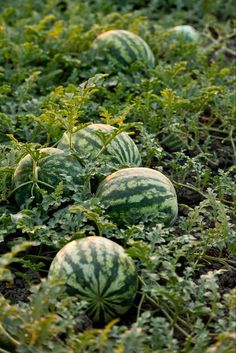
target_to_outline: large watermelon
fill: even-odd
[[[106,124],[91,124],[84,128],[83,128],[72,134],[71,145],[70,147],[69,133],[65,132],[62,137],[58,144],[58,148],[65,150],[69,150],[71,146],[77,153],[79,157],[83,159],[83,158],[87,157],[92,160],[95,159],[98,154],[104,146],[101,135],[103,133],[110,133],[116,129],[110,125]],[[103,152],[103,156],[107,156],[110,161],[124,166],[139,166],[141,163],[141,159],[140,154],[137,147],[134,142],[126,132],[122,132],[114,137]]]
[[[178,209],[176,193],[172,183],[168,178],[158,171],[148,168],[127,168],[118,171],[105,178],[99,186],[97,192],[97,196],[106,207],[107,205],[107,211],[113,221],[118,224],[134,224],[140,221],[144,222],[149,221],[166,224],[164,225],[169,226],[173,224],[177,216]]]
[[[102,237],[90,236],[85,238],[73,241],[64,246],[57,254],[52,263],[49,270],[49,278],[54,277],[64,281],[69,295],[76,295],[79,299],[88,301],[88,315],[96,322],[104,323],[115,317],[122,315],[130,308],[137,291],[138,279],[135,266],[133,260],[127,255],[122,247],[111,240]]]
[[[94,52],[95,57],[102,62],[112,62],[116,66],[122,67],[126,67],[135,62],[139,61],[143,63],[148,66],[154,66],[155,62],[154,56],[150,48],[146,42],[142,38],[135,34],[131,32],[124,30],[110,30],[99,35],[95,40],[92,47]]]
[[[54,191],[59,182],[65,180],[65,178],[69,179],[76,184],[80,184],[81,181],[79,176],[81,172],[81,166],[79,162],[60,149],[51,147],[49,148],[44,148],[40,149],[39,159],[36,161],[33,160],[30,154],[21,159],[16,169],[15,170],[13,178],[15,191],[15,197],[18,204],[21,205],[32,196],[35,196],[37,202],[41,200],[40,189],[50,192]],[[64,191],[68,191],[65,186]]]

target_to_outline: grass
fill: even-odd
[[[155,1],[62,1],[52,0],[22,1],[6,0],[0,14],[0,248],[1,253],[0,266],[0,352],[36,353],[40,352],[117,353],[214,353],[233,353],[235,348],[235,297],[236,241],[235,220],[236,200],[235,177],[236,148],[235,135],[235,75],[234,66],[235,26],[233,1],[200,1],[192,3],[183,0]],[[30,197],[21,207],[16,204],[14,197],[13,173],[20,159],[29,153],[37,160],[38,148],[56,146],[64,131],[72,132],[92,122],[105,122],[129,133],[142,155],[142,166],[159,170],[170,178],[176,189],[179,206],[178,220],[171,228],[165,228],[160,224],[149,225],[142,222],[136,225],[119,227],[112,223],[105,210],[95,197],[95,191],[100,180],[123,166],[108,162],[102,152],[94,162],[85,159],[81,173],[82,186],[75,186],[67,177],[52,193],[42,192],[42,202],[38,204]],[[86,303],[66,295],[62,283],[47,282],[48,268],[57,251],[71,240],[92,234],[103,235],[121,244],[135,261],[139,276],[139,290],[133,306],[127,314],[103,326],[95,326],[86,315]],[[154,68],[146,68],[142,62],[137,62],[123,70],[115,68],[111,61],[106,64],[96,61],[91,51],[92,41],[103,31],[118,28],[129,30],[141,36],[150,46],[157,62]],[[195,43],[172,37],[171,27],[189,23],[199,32],[199,40]],[[63,184],[71,191],[70,196],[63,194]],[[115,136],[107,135],[104,140],[104,149],[109,140]]]

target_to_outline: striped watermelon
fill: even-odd
[[[142,38],[135,34],[131,32],[124,30],[110,30],[99,35],[95,40],[92,47],[93,48],[95,57],[103,62],[111,61],[115,66],[125,67],[137,61],[141,62],[148,66],[155,66],[155,59],[153,54],[150,48],[146,42]]]
[[[86,127],[79,130],[72,135],[72,148],[78,153],[79,157],[83,158],[87,157],[92,160],[95,159],[99,152],[103,148],[103,143],[101,135],[103,133],[110,133],[116,129],[116,128],[106,124],[91,124]],[[115,136],[108,145],[102,154],[108,157],[111,162],[116,163],[123,166],[139,166],[141,163],[141,159],[140,154],[137,147],[133,141],[125,131]],[[58,144],[58,148],[65,150],[70,150],[69,132],[65,132],[62,137]]]
[[[172,29],[173,31],[171,37],[181,39],[186,42],[197,42],[199,39],[199,34],[192,26],[188,25],[181,25],[177,26]]]
[[[148,168],[127,168],[118,171],[110,175],[102,181],[97,190],[97,196],[104,205],[107,206],[107,211],[113,221],[119,225],[125,224],[134,224],[140,221],[146,222],[149,221],[162,223],[168,226],[172,225],[176,219],[178,210],[177,199],[174,187],[168,178],[158,171]]]
[[[15,190],[15,198],[18,204],[21,205],[32,196],[36,196],[36,200],[38,203],[41,199],[39,188],[50,192],[54,191],[56,186],[66,177],[72,179],[73,183],[77,184],[81,183],[79,175],[81,171],[81,166],[79,162],[61,150],[56,148],[42,148],[40,151],[40,156],[38,160],[35,164],[30,154],[21,159],[14,173],[13,179]],[[64,192],[69,192],[65,188]]]
[[[96,322],[103,323],[123,314],[130,308],[137,291],[138,280],[135,266],[132,259],[127,255],[122,247],[111,240],[102,237],[92,236],[73,241],[64,246],[56,255],[49,269],[49,278],[54,277],[65,281],[67,291],[69,295],[76,295],[79,299],[88,301],[88,315]]]

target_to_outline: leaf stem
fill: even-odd
[[[221,258],[208,255],[202,254],[196,253],[198,254],[194,254],[196,255],[200,257],[200,258],[204,260],[208,260],[220,263],[226,266],[227,266],[231,269],[235,270],[236,268],[230,265],[236,265],[236,261],[225,259],[223,259]]]
[[[15,352],[15,350],[18,346],[19,348],[20,343],[11,336],[5,329],[1,323],[0,324],[0,341],[7,347]]]
[[[175,322],[174,321],[166,310],[161,307],[152,297],[146,294],[146,298],[154,305],[163,312],[163,313],[170,322],[173,325],[186,337],[191,337],[186,331]]]
[[[230,133],[230,139],[232,146],[234,154],[234,159],[236,164],[236,148],[233,137],[233,128],[231,128]]]
[[[11,191],[8,196],[9,197],[16,191],[22,187],[32,183],[31,179],[30,181],[28,181],[18,186]]]
[[[13,353],[4,349],[0,348],[0,353]]]
[[[187,188],[198,193],[205,198],[207,198],[207,195],[206,195],[202,192],[193,186],[188,184],[184,184],[179,182],[173,181],[173,183],[177,186]]]
[[[157,308],[162,311],[162,312],[173,326],[177,329],[186,337],[192,337],[187,332],[174,321],[166,309],[161,306],[157,301],[147,294],[145,292],[145,297]],[[180,319],[178,315],[177,319],[183,324],[184,323],[186,327],[188,326],[186,322],[181,318]],[[141,283],[145,285],[145,283],[139,275],[139,279]]]
[[[137,313],[137,319],[140,317],[142,304],[143,304],[146,294],[142,294],[142,296],[138,306]]]
[[[34,255],[30,254],[31,255],[27,255],[25,256],[26,258],[39,259],[50,261],[52,261],[53,257],[50,257],[38,255]]]

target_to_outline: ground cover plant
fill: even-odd
[[[236,237],[235,220],[236,202],[235,171],[236,167],[235,116],[235,25],[233,1],[212,0],[191,2],[182,0],[108,1],[48,0],[24,1],[6,0],[0,8],[0,289],[0,353],[76,352],[81,353],[180,353],[234,353],[236,343],[235,327],[236,277]],[[154,197],[163,208],[152,206],[153,195],[152,182],[132,180],[136,185],[135,199],[150,201],[147,213],[143,204],[141,219],[136,220],[127,206],[120,222],[99,193],[105,181],[129,167],[128,176],[136,168],[155,171],[168,178],[169,183],[154,187],[163,194]],[[78,300],[78,273],[74,275],[74,261],[62,251],[69,244],[76,244],[89,238],[102,239],[112,245],[82,253],[79,272],[85,276],[83,284],[88,283],[89,264],[93,261],[94,275],[87,301],[84,295]],[[115,30],[129,31],[142,39],[133,49],[127,45],[133,38],[117,37],[126,46],[100,51],[96,44],[100,34]],[[91,313],[94,306],[106,310],[102,295],[114,287],[112,295],[113,314],[108,299],[109,320],[95,320]],[[127,197],[126,182],[122,178],[117,190],[104,188],[103,193],[109,192],[116,211]],[[132,288],[129,299],[123,270],[119,281],[119,268],[125,268],[118,255],[120,251],[126,260],[127,272],[139,280]],[[60,249],[67,262],[58,257],[63,269],[63,276],[48,276],[53,260]],[[174,199],[177,194],[178,210],[168,222],[163,221],[167,201]],[[128,311],[118,310],[120,302]],[[109,128],[96,128],[105,124]],[[167,185],[172,185],[170,194]]]

